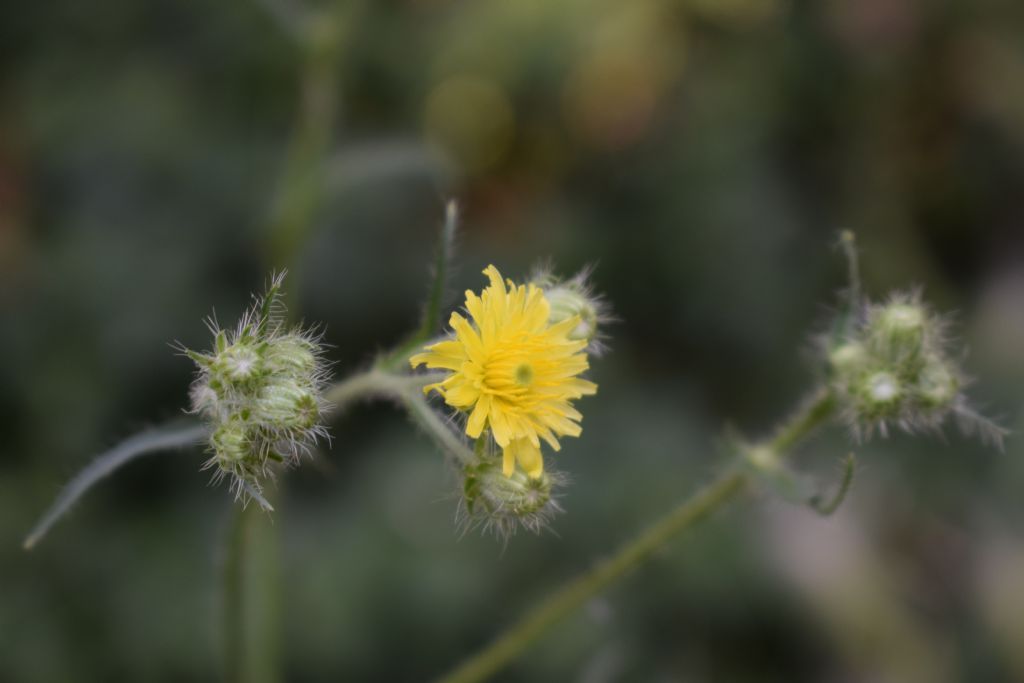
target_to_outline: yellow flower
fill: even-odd
[[[576,377],[590,367],[584,352],[587,340],[573,340],[568,337],[580,322],[578,315],[549,325],[550,306],[541,289],[533,285],[516,285],[509,279],[508,289],[493,264],[483,271],[491,284],[479,295],[467,290],[465,307],[473,322],[454,312],[449,323],[455,338],[435,343],[410,359],[413,368],[421,365],[453,371],[443,382],[426,386],[425,391],[437,390],[449,406],[469,412],[465,433],[476,439],[488,428],[503,451],[503,471],[506,476],[512,475],[517,461],[530,477],[538,477],[544,472],[539,440],[544,439],[555,451],[560,450],[559,436],[579,436],[581,414],[570,405],[571,400],[596,393],[597,386],[592,382]]]

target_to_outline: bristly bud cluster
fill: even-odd
[[[500,459],[493,453],[486,452],[493,449],[493,444],[489,442],[486,446],[478,447],[476,460],[463,466],[461,471],[462,481],[459,522],[464,529],[481,528],[503,538],[513,535],[520,527],[536,533],[549,524],[553,517],[563,510],[556,501],[558,489],[566,483],[565,475],[548,469],[535,478],[517,468],[509,477],[503,473]]]
[[[828,340],[827,357],[829,384],[841,403],[847,419],[858,436],[869,436],[876,430],[884,436],[893,425],[908,432],[937,431],[948,416],[956,416],[965,430],[979,429],[983,437],[998,443],[1002,437],[1002,430],[973,411],[962,391],[967,381],[951,352],[946,322],[923,304],[919,293],[895,293],[883,304],[856,302],[843,329]]]
[[[322,390],[327,374],[319,335],[312,331],[286,326],[280,296],[284,272],[272,278],[266,294],[257,298],[233,331],[223,330],[211,321],[210,326],[215,338],[213,350],[206,353],[184,350],[187,356],[196,362],[199,370],[191,391],[192,411],[205,419],[210,427],[209,449],[212,454],[205,467],[217,469],[216,476],[232,475],[232,489],[240,496],[260,496],[263,483],[272,474],[273,466],[294,464],[327,432],[320,422],[324,407]]]
[[[606,302],[603,298],[595,294],[589,281],[592,269],[585,268],[570,279],[560,279],[553,274],[550,266],[546,265],[536,268],[531,278],[531,282],[542,290],[550,305],[550,313],[549,322],[553,325],[578,315],[579,322],[568,336],[571,340],[585,340],[588,344],[586,351],[589,355],[600,356],[604,350],[604,327],[613,320]]]

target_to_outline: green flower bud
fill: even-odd
[[[310,388],[302,386],[296,381],[286,378],[279,379],[275,380],[263,386],[252,406],[252,419],[257,423],[269,429],[282,430],[308,429],[315,425],[319,417],[319,407],[316,397]]]
[[[870,436],[876,430],[884,436],[892,425],[907,432],[938,431],[947,417],[954,416],[964,432],[979,432],[982,438],[1000,446],[1006,431],[974,410],[962,392],[964,381],[958,364],[953,359],[963,355],[952,348],[952,341],[946,332],[947,322],[923,304],[919,292],[892,294],[884,304],[870,303],[862,295],[853,233],[844,230],[840,240],[849,268],[849,289],[843,292],[841,306],[829,333],[822,337],[820,347],[828,368],[827,386],[856,437]]]
[[[553,492],[563,481],[559,474],[545,471],[539,477],[530,477],[518,468],[509,476],[503,474],[499,458],[482,456],[478,462],[467,466],[463,470],[463,499],[464,523],[470,526],[479,525],[502,536],[512,535],[519,526],[536,532],[547,525],[552,517],[561,510],[553,496]]]
[[[186,354],[196,362],[199,370],[191,391],[192,410],[205,418],[211,427],[210,449],[213,454],[207,465],[234,477],[233,488],[240,496],[260,495],[262,477],[272,476],[274,463],[295,463],[326,431],[320,424],[322,402],[320,396],[326,373],[317,338],[298,329],[286,330],[280,315],[281,307],[277,299],[280,294],[281,276],[273,279],[266,297],[260,299],[244,314],[235,331],[215,330],[214,352],[204,354],[186,350]]]
[[[318,368],[318,360],[316,356],[316,347],[311,341],[299,335],[293,334],[288,334],[274,340],[266,349],[265,360],[266,366],[271,372],[285,374],[298,378],[309,377],[316,373]]]
[[[588,298],[574,288],[562,285],[545,292],[546,297],[550,305],[550,313],[549,320],[550,324],[556,324],[573,317],[579,316],[579,322],[568,335],[569,339],[591,341],[597,333],[598,327],[598,309]]]
[[[884,371],[879,371],[865,375],[860,382],[852,387],[860,418],[867,421],[880,421],[891,420],[899,418],[905,393],[898,378],[894,374]]]
[[[218,426],[214,431],[209,442],[217,462],[223,469],[233,469],[253,455],[251,446],[250,429],[247,423],[239,419],[230,419]]]
[[[916,385],[915,390],[916,396],[921,405],[928,409],[939,410],[948,408],[953,405],[960,388],[960,382],[955,373],[943,359],[936,357],[932,357],[927,360]]]
[[[250,343],[238,342],[230,345],[214,357],[212,368],[215,377],[225,384],[230,385],[238,385],[252,380],[260,373],[262,366],[262,357],[258,350]]]
[[[923,355],[932,332],[929,328],[933,324],[925,308],[910,298],[897,297],[887,304],[872,309],[869,313],[866,329],[866,335],[875,353],[883,357],[896,361],[912,362]]]
[[[845,379],[850,378],[861,372],[869,360],[868,353],[862,344],[855,342],[847,342],[837,347],[830,352],[828,358],[830,366],[834,374]]]
[[[550,306],[549,323],[556,324],[572,318],[578,318],[578,323],[568,334],[569,339],[588,342],[588,352],[599,355],[603,349],[600,340],[603,326],[611,320],[607,309],[607,305],[601,297],[594,295],[588,281],[590,269],[585,269],[569,280],[560,280],[553,275],[548,268],[536,269],[531,279],[531,283],[542,289]]]

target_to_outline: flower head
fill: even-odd
[[[560,450],[559,436],[579,436],[581,415],[571,404],[573,400],[596,393],[597,385],[578,376],[590,367],[584,350],[588,341],[571,337],[582,321],[577,314],[551,324],[551,307],[542,290],[535,285],[516,285],[510,280],[506,283],[493,265],[484,270],[491,284],[479,295],[467,290],[465,307],[471,319],[453,312],[449,323],[454,332],[453,338],[433,344],[409,360],[414,368],[420,365],[452,371],[444,381],[426,386],[425,391],[437,391],[448,405],[467,413],[466,435],[479,439],[487,430],[503,450],[503,474],[511,477],[517,464],[533,479],[541,476],[544,467],[539,442],[546,441],[554,450]]]

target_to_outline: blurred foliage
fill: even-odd
[[[549,255],[565,273],[589,263],[621,320],[611,331],[612,354],[594,364],[600,395],[583,403],[585,431],[556,460],[574,479],[553,534],[515,537],[508,545],[455,531],[451,481],[432,447],[388,405],[360,406],[336,421],[329,457],[288,475],[275,521],[283,551],[283,643],[287,680],[424,680],[457,662],[540,596],[673,504],[717,467],[715,441],[727,419],[756,434],[783,416],[816,376],[802,353],[843,279],[842,261],[831,248],[837,228],[857,229],[870,293],[919,283],[938,309],[959,309],[978,381],[972,392],[1020,430],[1024,344],[1024,5],[1006,0],[741,0],[395,1],[346,4],[325,81],[339,96],[323,169],[303,181],[321,183],[322,200],[295,262],[283,264],[272,248],[272,210],[301,103],[305,47],[291,27],[305,9],[295,0],[233,0],[219,3],[50,0],[41,4],[0,2],[0,596],[0,679],[13,681],[212,680],[219,670],[218,560],[231,497],[207,484],[199,453],[159,456],[135,464],[98,488],[35,552],[22,553],[19,540],[65,479],[93,454],[142,426],[180,414],[191,369],[167,344],[204,345],[203,315],[234,319],[273,266],[292,265],[293,308],[308,321],[324,321],[339,375],[363,364],[414,326],[445,198],[457,195],[466,209],[457,287],[475,286],[487,262],[512,274]],[[880,440],[859,447],[861,469],[847,505],[827,521],[765,498],[718,516],[550,635],[500,680],[1001,681],[1024,680],[1024,471],[1018,439],[1002,455],[954,437]],[[807,448],[806,463],[828,473],[849,442],[837,428]]]

